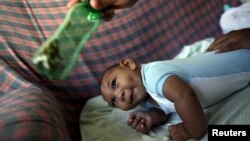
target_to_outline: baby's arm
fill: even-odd
[[[186,140],[191,138],[195,139],[199,139],[205,134],[206,128],[205,117],[200,103],[196,95],[190,86],[178,77],[173,75],[174,76],[170,76],[164,83],[164,85],[163,92],[165,97],[174,103],[177,112],[183,122],[176,125],[174,125],[169,128],[169,132],[170,138],[174,139],[175,140]]]
[[[139,132],[144,133],[148,133],[152,128],[152,127],[163,124],[164,123],[167,121],[168,117],[163,111],[157,108],[154,108],[148,111],[139,111],[133,112],[129,115],[128,122],[127,120],[128,125],[135,129]]]

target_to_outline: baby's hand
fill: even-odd
[[[175,125],[171,125],[169,128],[169,136],[171,140],[180,141],[185,141],[192,138],[190,133],[185,129],[187,128],[185,128],[183,123],[179,123]]]
[[[149,113],[142,111],[136,111],[138,112],[134,112],[130,114],[127,122],[128,125],[135,129],[139,132],[144,133],[148,133],[152,127],[153,123],[152,122],[152,118]]]

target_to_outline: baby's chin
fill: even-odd
[[[137,105],[131,105],[131,106],[124,108],[119,108],[120,110],[125,111],[133,110],[136,106]]]

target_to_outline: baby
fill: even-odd
[[[174,140],[182,141],[190,139],[200,139],[206,132],[206,123],[203,108],[210,106],[229,96],[235,92],[249,85],[250,79],[250,50],[246,49],[242,49],[234,51],[220,54],[216,54],[213,52],[206,53],[183,59],[159,61],[138,65],[130,59],[121,60],[118,64],[113,65],[104,71],[100,82],[100,87],[101,93],[105,101],[107,101],[110,106],[125,110],[130,110],[142,103],[146,102],[154,105],[146,111],[137,111],[130,114],[127,123],[133,128],[142,133],[146,133],[156,126],[165,123],[168,119],[168,115],[172,112],[177,112],[182,121],[175,125],[171,125],[169,128],[169,137]]]

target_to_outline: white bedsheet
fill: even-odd
[[[82,141],[169,141],[167,129],[170,124],[176,123],[180,122],[179,118],[176,113],[173,113],[169,121],[164,125],[157,127],[150,131],[148,135],[142,134],[137,132],[126,124],[127,118],[130,111],[126,112],[116,109],[110,108],[104,101],[101,96],[97,96],[97,97],[90,99],[86,104],[81,115],[80,124],[82,137]],[[205,110],[207,120],[208,124],[246,124],[250,125],[250,85],[248,87],[211,107]],[[207,141],[207,136],[206,134],[200,141]],[[137,109],[142,109],[142,107],[137,107]]]

